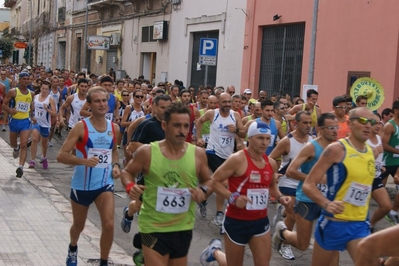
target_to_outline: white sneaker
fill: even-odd
[[[209,263],[214,261],[216,260],[214,256],[213,255],[214,250],[217,249],[221,250],[222,248],[222,243],[220,239],[218,238],[214,238],[216,239],[212,239],[209,244],[202,252],[200,256],[200,263],[202,266],[206,266],[210,264]]]
[[[224,214],[223,212],[219,212],[214,218],[214,222],[217,226],[221,226],[223,222],[224,218]]]
[[[49,147],[53,147],[53,145],[49,140],[48,145]]]
[[[292,251],[291,246],[286,244],[282,244],[280,249],[279,252],[284,259],[290,260],[294,260],[295,258],[295,257]]]
[[[272,239],[273,247],[278,251],[279,251],[283,243],[283,239],[281,237],[281,232],[287,228],[284,222],[283,221],[279,221],[276,225],[275,227],[275,231],[272,237]]]
[[[277,204],[277,210],[275,215],[273,216],[272,223],[273,226],[277,226],[275,225],[280,221],[282,221],[284,217],[283,213],[285,209],[285,207],[283,205],[279,204]]]

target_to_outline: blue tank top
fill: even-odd
[[[315,155],[312,160],[309,161],[302,164],[300,168],[302,173],[307,174],[309,174],[310,171],[319,158],[323,151],[323,149],[316,140],[313,140],[309,142],[314,146],[315,154]],[[305,182],[301,181],[300,181],[297,188],[296,193],[296,199],[299,201],[313,203],[313,201],[305,195],[302,189],[303,183]],[[327,186],[325,185],[318,188],[322,188],[321,191],[324,192],[323,190],[327,188]]]
[[[269,125],[268,125],[271,131],[271,140],[269,145],[266,151],[266,154],[269,155],[270,155],[273,149],[275,148],[276,144],[276,137],[278,134],[278,132],[277,127],[276,127],[274,118],[271,118],[270,123]],[[257,118],[256,121],[262,121],[261,118]]]
[[[7,77],[6,80],[2,81],[4,80],[0,80],[0,81],[6,88],[6,93],[8,93],[10,89],[10,84],[11,86],[10,81]]]
[[[108,111],[106,115],[106,119],[112,121],[113,121],[113,114],[117,104],[117,100],[115,96],[112,94],[110,94],[110,96],[108,100],[108,107],[109,107]]]
[[[76,146],[76,156],[79,158],[90,158],[96,155],[99,159],[99,163],[94,167],[89,167],[82,165],[78,165],[74,167],[74,172],[72,178],[71,187],[72,189],[88,191],[96,190],[109,185],[114,185],[114,181],[112,177],[112,150],[116,143],[116,137],[114,127],[112,121],[107,121],[107,130],[104,132],[98,132],[92,125],[89,118],[82,119],[84,126],[84,137]]]
[[[65,86],[62,91],[61,93],[61,97],[63,101],[65,101],[67,97],[67,89],[69,89]]]

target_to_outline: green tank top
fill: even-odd
[[[138,221],[138,228],[141,233],[168,232],[172,232],[192,230],[194,225],[196,204],[191,198],[191,194],[188,189],[196,187],[198,180],[196,175],[195,152],[195,145],[187,144],[187,149],[183,157],[177,160],[170,160],[164,157],[159,146],[159,142],[151,142],[151,156],[150,169],[148,175],[144,175],[145,184],[146,188],[143,194],[143,200]]]
[[[391,136],[388,143],[389,145],[390,146],[394,148],[399,149],[399,126],[393,121],[395,120],[389,120],[388,123],[391,123],[395,129],[395,133]],[[388,166],[395,166],[399,165],[399,155],[384,151],[384,155],[383,160],[385,161],[385,165]]]
[[[205,121],[207,122],[203,123],[201,132],[202,136],[205,135],[209,135],[210,133],[210,128],[211,124],[210,121]],[[205,109],[201,109],[199,111],[201,117],[205,112]]]
[[[252,115],[248,115],[250,116],[247,116],[247,123],[252,120],[253,120],[253,119]],[[246,143],[248,141],[248,137],[246,135],[245,139]]]

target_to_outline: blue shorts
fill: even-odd
[[[321,207],[315,203],[299,201],[296,201],[294,209],[295,213],[299,214],[300,216],[306,220],[311,221],[317,220],[320,217],[321,213]]]
[[[323,216],[321,216],[317,223],[315,230],[315,238],[320,247],[321,247],[325,250],[335,250],[342,251],[346,249],[347,245],[350,241],[367,237],[370,233],[370,225],[368,221],[347,221],[349,222],[334,221],[330,220]]]
[[[70,198],[75,202],[81,205],[85,206],[89,206],[101,193],[106,192],[114,192],[114,185],[107,185],[107,186],[100,188],[101,189],[87,191],[81,190],[71,189]]]
[[[252,237],[260,236],[265,234],[270,231],[270,225],[268,217],[263,218],[258,220],[248,221],[250,220],[239,220],[231,218],[226,216],[223,225],[223,231],[225,231],[230,240],[237,245],[244,246],[249,242]]]
[[[32,130],[35,130],[39,131],[40,135],[44,138],[48,138],[50,133],[50,128],[45,127],[41,127],[38,123],[32,125]]]
[[[31,122],[29,118],[23,119],[18,119],[10,118],[9,125],[10,132],[16,133],[20,133],[22,131],[30,130],[30,128]]]
[[[287,187],[279,187],[280,192],[285,196],[289,196],[296,197],[296,189]]]

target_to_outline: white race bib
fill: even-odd
[[[43,109],[35,109],[35,117],[43,117],[44,116],[46,111]]]
[[[157,211],[165,213],[171,213],[173,214],[184,213],[188,211],[190,206],[191,200],[191,194],[188,188],[172,188],[158,187],[157,193],[156,208]]]
[[[323,195],[324,196],[326,197],[327,195],[328,190],[328,186],[325,184],[317,184],[317,187]]]
[[[89,148],[88,151],[88,158],[97,157],[99,158],[99,163],[94,167],[97,168],[107,168],[112,162],[112,149],[107,149],[93,148]]]
[[[268,147],[273,147],[275,142],[276,135],[271,135],[271,137],[270,142]]]
[[[399,157],[399,154],[393,154],[393,157]],[[396,144],[395,149],[399,149],[399,145],[397,145]]]
[[[252,204],[248,202],[247,201],[246,208],[248,210],[263,210],[267,208],[268,201],[269,195],[269,190],[266,188],[259,188],[257,189],[247,189],[247,196],[252,202]]]
[[[353,181],[347,192],[345,196],[344,201],[351,204],[359,207],[364,206],[366,205],[368,196],[371,192],[371,185],[364,185]]]
[[[113,113],[106,113],[105,118],[106,120],[113,121]]]
[[[27,113],[25,112],[29,112],[29,109],[30,103],[24,102],[18,102],[16,108],[17,111]]]
[[[203,139],[205,143],[208,143],[210,136],[210,134],[203,134],[202,136],[202,140]]]
[[[234,145],[234,141],[232,136],[228,135],[222,135],[220,136],[219,137],[219,143],[222,148],[232,145]]]

